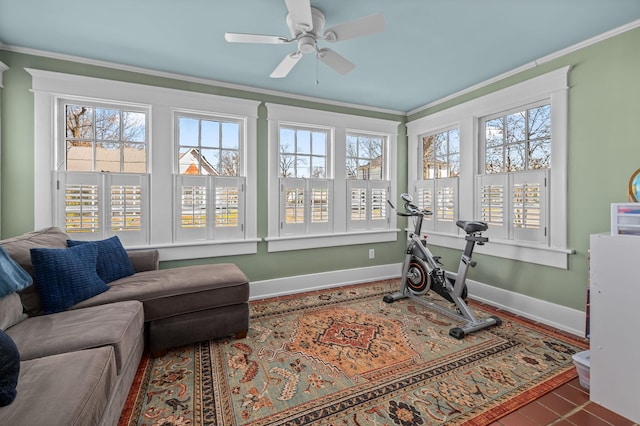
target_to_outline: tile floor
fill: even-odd
[[[639,425],[597,404],[589,401],[589,392],[580,385],[578,377],[570,382],[564,385],[491,424],[490,426],[541,426],[545,425],[564,426],[639,426]]]

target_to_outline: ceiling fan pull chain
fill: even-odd
[[[318,54],[316,52],[315,59],[316,77],[315,84],[318,85],[319,85],[318,68],[318,62],[319,62],[318,58]]]

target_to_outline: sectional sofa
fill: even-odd
[[[248,329],[249,284],[245,275],[234,264],[210,264],[160,270],[157,250],[125,251],[126,260],[100,248],[105,241],[91,243],[83,248],[59,228],[48,228],[0,241],[0,246],[34,281],[33,285],[0,298],[0,333],[15,344],[14,349],[0,346],[0,358],[8,359],[0,369],[12,366],[11,356],[19,357],[19,370],[14,398],[8,405],[0,406],[0,425],[113,425],[117,423],[145,347],[155,356],[173,347],[226,336],[245,337]],[[50,281],[57,282],[54,291],[65,286],[85,272],[73,272],[71,277],[48,277],[42,273],[39,257],[53,256],[52,268],[59,272],[67,258],[82,255],[97,258],[94,270],[104,284],[90,294],[84,289],[74,291],[92,295],[77,300],[62,290],[63,295],[42,294],[50,291]],[[131,273],[108,282],[110,273],[121,268],[124,263]],[[4,381],[10,374],[0,371]],[[81,263],[89,269],[83,258],[79,257]],[[55,304],[63,300],[62,308]]]

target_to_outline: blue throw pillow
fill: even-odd
[[[17,385],[20,368],[20,356],[17,347],[11,338],[7,334],[0,330],[0,407],[8,405],[15,399],[17,393],[16,389]]]
[[[34,248],[30,249],[31,260],[34,268],[36,281],[44,311],[48,314],[63,311],[80,302],[103,292],[109,288],[96,272],[97,247],[96,243],[88,243],[65,249],[61,248]]]
[[[93,241],[97,246],[98,250],[97,259],[97,273],[104,282],[107,283],[132,275],[135,273],[132,263],[118,236],[99,241]],[[67,240],[67,246],[72,247],[87,243],[90,241]]]
[[[31,285],[33,281],[31,276],[16,262],[10,257],[4,248],[0,245],[0,298],[4,297],[15,292],[20,291]]]

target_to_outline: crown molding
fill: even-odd
[[[230,89],[296,100],[318,103],[330,106],[349,108],[372,112],[399,115],[404,116],[406,112],[402,111],[372,107],[356,104],[334,101],[326,99],[307,96],[243,85],[235,84],[217,80],[191,76],[177,73],[167,72],[106,61],[92,59],[76,56],[5,44],[0,43],[0,50],[4,50],[16,53],[24,54],[78,63],[88,65],[152,76]]]
[[[407,116],[412,115],[445,102],[482,88],[537,66],[551,61],[571,53],[629,31],[640,27],[640,19],[601,34],[550,54],[494,77],[429,103],[407,112]]]

